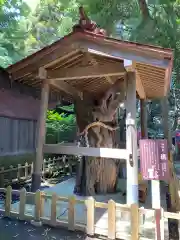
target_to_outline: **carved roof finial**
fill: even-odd
[[[92,32],[96,34],[106,35],[106,31],[103,29],[98,28],[96,22],[92,21],[87,15],[85,12],[83,7],[81,5],[79,8],[79,17],[80,15],[79,23],[77,24],[73,27],[73,31],[80,31],[78,30],[84,31],[88,31]]]

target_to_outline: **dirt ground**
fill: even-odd
[[[32,226],[31,224],[23,221],[12,220],[3,218],[1,218],[0,221],[0,239],[13,240],[78,240],[76,239],[83,240],[88,239],[85,234],[84,234],[80,232],[71,232],[67,230],[63,229],[51,228],[49,226],[37,227]]]

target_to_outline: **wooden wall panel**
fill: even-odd
[[[37,125],[36,121],[32,120],[27,120],[10,118],[6,117],[0,117],[0,156],[8,155],[23,154],[33,152],[35,152],[36,139],[36,129]]]

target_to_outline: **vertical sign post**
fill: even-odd
[[[159,140],[143,139],[145,140],[140,140],[140,163],[142,178],[145,180],[151,180],[152,192],[152,208],[156,209],[156,240],[159,240],[163,239],[163,233],[161,233],[161,211],[160,190],[160,180],[165,180],[166,182],[169,178],[168,159],[168,155],[167,140]]]

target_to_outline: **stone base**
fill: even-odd
[[[31,220],[31,224],[36,227],[41,227],[42,226],[42,222],[40,221]]]

